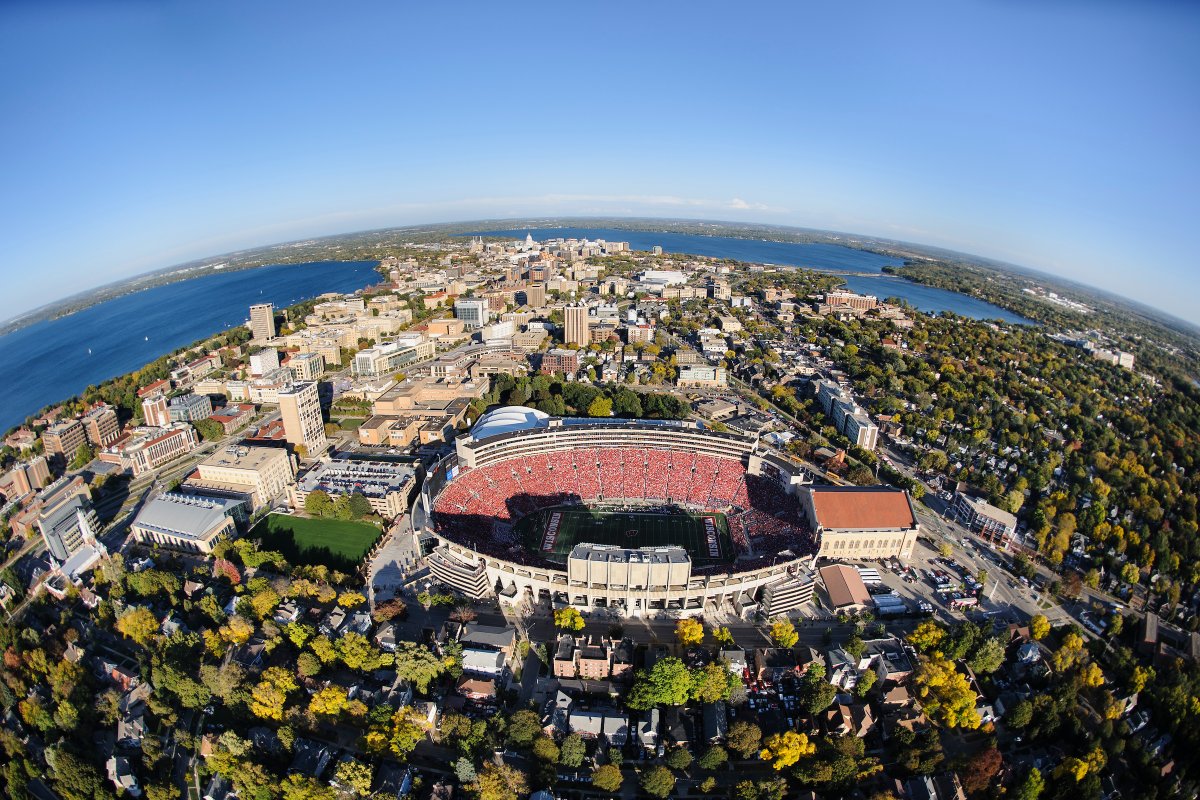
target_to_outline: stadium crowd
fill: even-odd
[[[508,560],[535,566],[539,560],[511,537],[512,523],[542,509],[573,504],[631,501],[641,506],[680,506],[728,514],[730,530],[739,553],[773,554],[787,549],[799,555],[816,550],[814,538],[803,523],[796,498],[788,494],[776,481],[748,474],[740,460],[674,450],[618,448],[594,448],[525,455],[477,469],[462,469],[454,479],[445,485],[434,503],[434,521],[440,531],[455,538],[464,538],[474,549]]]

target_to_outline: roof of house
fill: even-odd
[[[516,631],[511,627],[486,625],[474,622],[468,622],[464,627],[459,640],[465,643],[479,645],[500,649],[511,647],[515,643]]]
[[[829,595],[831,603],[835,608],[850,605],[865,605],[869,598],[869,594],[858,572],[855,568],[845,565],[829,565],[819,570],[823,582]]]
[[[490,679],[483,680],[464,676],[459,681],[456,688],[460,693],[469,694],[486,695],[490,696],[495,694],[495,681]]]
[[[853,530],[877,530],[914,528],[917,522],[908,494],[902,490],[886,487],[822,486],[809,489],[817,525],[826,529]]]
[[[463,669],[470,671],[482,671],[486,672],[499,671],[505,663],[505,657],[503,653],[498,651],[483,650],[467,648],[463,650]]]

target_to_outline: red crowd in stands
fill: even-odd
[[[796,555],[815,551],[814,539],[803,523],[797,500],[774,481],[746,474],[745,466],[737,459],[669,450],[621,448],[595,448],[526,455],[478,469],[464,469],[442,489],[435,503],[434,518],[441,531],[465,537],[472,547],[506,559],[534,565],[540,561],[511,537],[511,526],[516,520],[543,509],[575,503],[634,501],[640,504],[685,506],[729,513],[730,529],[739,552],[755,551],[771,555],[790,548]]]

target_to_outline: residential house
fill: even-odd
[[[485,679],[475,678],[464,675],[459,680],[456,686],[456,690],[460,695],[473,700],[493,700],[496,695],[496,687],[494,679]]]
[[[506,658],[503,652],[473,648],[463,648],[463,668],[464,672],[482,675],[497,676],[503,672],[506,664]]]
[[[711,744],[716,744],[725,740],[728,730],[728,716],[725,702],[719,701],[712,703],[705,704],[703,708],[703,729],[705,739]]]

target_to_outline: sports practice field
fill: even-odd
[[[290,515],[271,513],[249,532],[249,538],[262,540],[264,549],[282,552],[289,562],[295,564],[322,564],[342,570],[354,569],[382,534],[381,529],[367,523],[337,520],[304,518]]]
[[[677,545],[686,548],[697,566],[732,561],[736,555],[724,515],[679,513],[672,514],[614,511],[564,507],[538,512],[517,522],[517,532],[528,549],[554,561],[563,561],[576,544],[589,543],[631,548]],[[711,518],[715,535],[711,542],[706,517]]]

